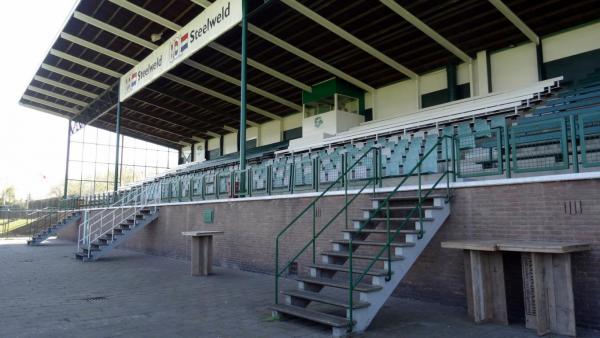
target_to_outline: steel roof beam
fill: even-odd
[[[71,118],[72,116],[73,115],[64,114],[58,113],[60,112],[53,111],[49,109],[33,105],[29,103],[21,101],[19,101],[19,104],[26,107],[39,111],[47,113],[58,117],[65,118]],[[58,109],[60,108],[56,108],[54,109]]]
[[[227,131],[231,132],[232,133],[237,133],[238,131],[238,129],[232,127],[227,125],[224,125],[222,128]]]
[[[418,75],[403,65],[394,60],[348,32],[295,0],[281,0],[281,2],[322,26],[370,55],[394,69],[413,79],[417,77]]]
[[[239,100],[218,92],[203,86],[196,83],[168,73],[162,75],[162,77],[174,82],[204,93],[234,105],[240,106],[240,102]],[[265,110],[255,106],[247,104],[247,109],[256,113],[275,120],[281,120],[282,118]]]
[[[183,27],[152,12],[125,0],[109,0],[110,2],[127,9],[147,19],[163,26],[176,32],[180,30]],[[233,77],[192,60],[188,59],[184,61],[184,63],[196,69],[233,84],[239,86],[241,81]],[[302,107],[299,105],[249,84],[248,86],[248,90],[262,96],[289,107],[297,111],[301,111]],[[157,45],[154,49],[158,47]]]
[[[195,128],[191,127],[188,125],[179,124],[179,123],[150,114],[140,111],[138,107],[135,107],[130,104],[126,104],[122,103],[122,107],[123,107],[128,110],[141,115],[145,116],[149,118],[155,119],[162,122],[163,123],[175,126],[178,128],[186,129],[190,131],[196,131]],[[146,102],[141,100],[140,100],[140,102]]]
[[[87,77],[65,70],[42,62],[41,68],[49,71],[55,73],[86,83],[102,89],[106,89],[110,88],[110,86],[101,82],[90,79]]]
[[[23,94],[22,99],[37,103],[49,107],[61,110],[67,112],[71,114],[78,115],[80,111],[76,109],[71,107],[66,106],[45,100],[28,95],[24,95]]]
[[[233,77],[219,71],[203,65],[195,61],[187,59],[184,63],[196,69],[233,84],[240,87],[241,81]],[[302,106],[290,101],[270,93],[254,86],[248,83],[247,86],[248,90],[271,100],[279,103],[297,111],[302,111]]]
[[[466,63],[471,63],[472,59],[458,47],[442,36],[418,18],[401,6],[394,0],[379,0],[382,3],[404,19],[449,51]],[[290,0],[284,0],[285,2]]]
[[[248,24],[248,31],[281,48],[305,60],[314,65],[323,69],[332,74],[345,80],[366,91],[372,92],[376,89],[332,66],[307,53],[277,37],[251,24]],[[250,60],[248,60],[248,64],[250,64]],[[192,1],[196,3],[194,0],[190,0]]]
[[[294,79],[282,73],[259,62],[248,57],[247,61],[248,65],[284,82],[285,82],[300,89],[305,91],[312,92],[312,87]],[[209,47],[241,62],[241,54],[231,49],[224,46],[213,41],[208,44]],[[189,0],[205,8],[211,5],[211,1],[205,0]]]
[[[63,83],[56,81],[52,80],[48,78],[37,75],[36,74],[33,78],[33,79],[39,82],[43,83],[59,88],[78,94],[91,98],[95,98],[99,96],[98,95],[87,91],[85,91],[79,88],[63,84]]]
[[[253,59],[249,58],[247,60],[248,65],[269,75],[273,77],[305,91],[312,92],[312,87],[294,79],[288,76]],[[227,47],[217,43],[214,41],[208,44],[209,47],[238,61],[241,61],[241,54]]]
[[[73,12],[73,17],[81,21],[111,33],[115,35],[150,49],[154,49],[158,46],[150,42],[138,37],[135,35],[110,25],[106,23],[84,14],[78,11]]]
[[[73,16],[82,21],[106,31],[152,50],[158,49],[158,45],[152,43],[135,36],[122,30],[95,19],[76,11]],[[226,95],[184,79],[168,73],[161,75],[163,77],[191,88],[233,104],[240,105],[239,100],[234,99]],[[281,119],[280,116],[270,113],[260,108],[251,105],[247,105],[248,109],[264,116],[274,119]]]
[[[123,75],[120,73],[85,60],[60,51],[55,49],[50,49],[49,54],[53,55],[57,57],[94,70],[116,78],[119,78]]]
[[[497,9],[510,21],[531,41],[537,45],[540,45],[540,40],[537,34],[532,30],[507,6],[500,0],[489,0],[490,3]]]
[[[111,87],[86,106],[82,111],[80,115],[74,120],[81,123],[89,124],[96,120],[100,117],[116,107],[117,100],[118,96],[118,82]]]
[[[174,140],[161,137],[142,131],[129,128],[129,127],[121,125],[121,133],[127,136],[148,141],[149,142],[165,146],[174,149],[179,149],[179,144]],[[115,127],[115,123],[104,120],[99,120],[94,123],[107,125],[112,129],[104,128],[104,129],[113,132]]]
[[[66,40],[80,45],[89,49],[93,50],[97,52],[117,59],[129,64],[134,65],[138,63],[136,59],[129,58],[123,55],[112,51],[103,47],[65,33],[60,36]],[[249,125],[257,125],[259,124],[251,121],[247,121]],[[297,106],[301,109],[298,110],[302,110],[301,106]],[[197,64],[198,67],[201,64]]]
[[[209,131],[206,131],[206,134],[214,138],[219,138],[223,135]]]
[[[67,33],[62,32],[60,35],[61,38],[65,40],[79,45],[86,48],[105,55],[131,65],[134,65],[138,63],[138,61],[134,59],[113,51],[104,47],[98,45],[85,40]]]
[[[336,76],[366,91],[372,92],[376,89],[369,85],[328,64],[304,51],[269,33],[251,24],[248,24],[248,31],[281,48],[291,53]]]
[[[140,99],[136,99],[133,96],[133,99],[147,104],[155,107],[170,113],[194,120],[202,124],[208,125],[212,128],[221,128],[218,124],[210,122],[200,119],[193,114],[184,113],[165,106],[160,103],[154,101],[157,100],[149,100],[148,98]],[[170,93],[154,89],[150,86],[145,88],[148,90],[168,97],[182,102],[193,107],[209,113],[214,115],[218,114],[218,112],[206,107],[200,105],[196,103],[183,98],[181,98]]]
[[[27,89],[47,96],[62,100],[63,101],[75,104],[82,107],[85,107],[88,103],[84,101],[79,100],[63,95],[48,90],[42,89],[42,88],[30,85]]]
[[[209,7],[212,4],[211,1],[207,0],[190,0],[193,2],[205,8]]]
[[[191,137],[190,135],[182,134],[173,131],[169,129],[166,129],[155,124],[149,124],[145,121],[140,121],[139,119],[133,118],[130,116],[125,116],[122,113],[121,117],[123,120],[130,121],[134,123],[136,123],[141,124],[150,128],[158,130],[162,132],[174,135],[180,138],[181,139],[190,139]],[[125,108],[125,112],[126,111],[130,109]]]

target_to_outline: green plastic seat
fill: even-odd
[[[476,119],[475,122],[474,129],[478,136],[491,136],[491,131],[490,126],[485,119]]]
[[[431,149],[433,149],[429,155],[423,159],[421,167],[421,173],[438,173],[438,153],[437,149],[438,135],[432,134],[426,136],[425,142],[425,146],[423,155],[427,154]]]
[[[445,137],[442,142],[441,145],[441,156],[442,160],[450,159],[452,153],[452,149],[451,147],[453,146],[452,141],[450,138]],[[442,133],[443,136],[447,136],[451,137],[454,136],[454,126],[447,126],[443,128]]]
[[[407,175],[417,164],[419,160],[419,156],[421,151],[422,141],[423,141],[422,137],[418,136],[414,137],[410,143],[409,148],[406,154],[406,158],[402,166],[403,170],[403,175]],[[413,172],[416,173],[416,170]]]
[[[462,149],[471,149],[475,147],[475,139],[473,133],[471,129],[470,122],[465,122],[458,125],[458,140],[459,148]]]

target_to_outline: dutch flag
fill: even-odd
[[[130,83],[130,87],[134,87],[137,83],[137,72],[134,72],[131,76]]]
[[[180,39],[180,52],[184,52],[188,47],[189,33],[185,33]]]

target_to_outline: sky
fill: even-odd
[[[68,123],[66,119],[33,110],[19,105],[18,101],[57,36],[76,1],[72,0],[20,0],[7,2],[0,13],[0,30],[3,34],[2,49],[0,53],[0,65],[2,65],[2,78],[0,82],[0,190],[11,185],[16,188],[17,197],[26,198],[29,194],[33,199],[46,197],[52,187],[63,184],[64,180]]]

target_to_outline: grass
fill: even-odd
[[[16,219],[9,222],[7,224],[6,220],[0,220],[0,232],[4,233],[5,232],[10,232],[19,228],[27,225],[28,224],[28,220],[26,219]],[[30,222],[34,221],[33,219],[29,220]]]

